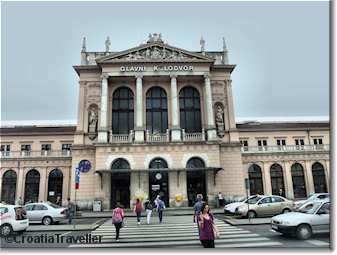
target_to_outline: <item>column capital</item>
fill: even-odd
[[[103,73],[102,72],[101,77],[102,80],[110,78],[109,77],[109,75],[105,73]]]
[[[210,74],[208,73],[204,73],[203,77],[204,75],[204,79],[210,79]]]
[[[140,79],[138,78],[142,79],[143,78],[143,74],[141,73],[137,73],[135,76],[136,79]]]
[[[170,73],[170,77],[171,79],[175,78],[175,80],[178,76],[178,74],[174,73]]]

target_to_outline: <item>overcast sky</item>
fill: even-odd
[[[221,38],[225,36],[229,52],[229,63],[237,65],[232,77],[235,112],[237,117],[325,116],[329,114],[329,2],[290,2],[217,2],[209,3],[193,2],[181,3],[177,2],[165,3],[151,2],[147,3],[85,2],[2,2],[1,81],[1,120],[72,120],[77,118],[78,78],[72,66],[80,63],[81,38],[87,36],[87,51],[103,51],[105,38],[109,34],[114,52],[137,46],[146,39],[148,34],[154,32],[161,32],[164,40],[171,45],[193,51],[200,50],[199,41],[202,34],[206,42],[206,50],[221,50],[222,46]]]

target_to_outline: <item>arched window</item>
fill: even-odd
[[[57,199],[59,196],[62,202],[62,198],[63,180],[63,173],[58,169],[54,169],[49,173],[48,180],[48,201],[55,203]]]
[[[314,188],[316,193],[323,193],[327,192],[327,188],[325,176],[324,168],[322,164],[318,162],[317,162],[312,165],[312,173],[314,184]]]
[[[169,206],[169,192],[168,171],[166,170],[161,170],[169,168],[167,163],[164,159],[160,158],[156,158],[151,161],[149,165],[149,169],[151,169],[149,172],[149,187],[150,201],[154,201],[158,195],[159,195],[164,202],[166,206]]]
[[[179,95],[180,117],[180,125],[182,129],[185,129],[185,132],[190,133],[194,133],[201,132],[202,128],[201,127],[201,118],[200,97],[199,93],[196,89],[192,87],[185,87],[180,91]]]
[[[3,175],[2,180],[1,199],[0,203],[1,202],[4,202],[8,204],[14,204],[15,202],[16,187],[17,179],[17,175],[15,171],[11,170],[7,170]]]
[[[207,201],[206,182],[206,174],[204,170],[201,168],[205,168],[205,164],[203,160],[197,157],[192,157],[194,158],[189,159],[186,165],[187,170],[188,169],[194,169],[192,170],[188,170],[186,174],[187,184],[187,190],[188,202],[189,206],[193,206],[196,201],[197,196],[198,194],[202,194],[205,201]]]
[[[159,133],[165,133],[168,127],[168,123],[167,100],[167,96],[165,90],[159,87],[153,87],[148,90],[146,94],[146,127],[152,134]]]
[[[282,167],[278,164],[273,164],[270,168],[270,173],[272,190],[272,194],[275,195],[279,195],[284,197],[285,195],[284,183],[283,172]]]
[[[254,164],[250,166],[248,170],[248,174],[250,187],[250,195],[261,194],[259,195],[264,194],[263,185],[262,173],[261,169],[258,165]]]
[[[33,169],[29,171],[28,171],[26,175],[25,190],[25,197],[24,201],[27,202],[38,202],[39,194],[40,174],[37,170]]]
[[[294,198],[304,198],[307,196],[306,191],[306,186],[305,181],[303,168],[301,164],[297,163],[296,163],[292,165],[291,170],[292,180],[293,184]]]
[[[113,94],[112,105],[112,130],[114,134],[129,134],[134,127],[134,99],[132,91],[126,87],[122,87],[117,89]]]
[[[112,170],[130,169],[130,165],[129,164],[125,159],[119,158],[120,159],[116,159],[113,163],[111,167]]]

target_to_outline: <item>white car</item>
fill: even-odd
[[[247,197],[249,198],[244,198],[237,202],[230,203],[226,205],[225,205],[224,209],[224,213],[227,214],[235,214],[237,208],[245,203],[247,203],[248,200],[256,197],[256,195],[252,195],[252,196]]]
[[[66,218],[66,208],[53,204],[49,202],[45,202],[41,203],[30,203],[25,205],[25,208],[27,212],[27,218],[29,219],[30,223],[41,223],[44,225],[49,225],[55,223],[57,223],[62,220]]]
[[[313,193],[311,194],[310,194],[308,198],[305,200],[301,200],[295,201],[295,209],[297,209],[299,208],[306,203],[310,201],[314,201],[327,199],[330,198],[330,193]]]
[[[23,207],[18,205],[14,205],[0,204],[0,235],[3,236],[8,236],[12,234],[14,232],[20,232],[24,231],[28,228],[29,224],[29,221],[26,216],[26,212],[24,208]]]
[[[309,202],[303,205],[298,211],[276,216],[271,219],[271,228],[274,230],[286,235],[296,235],[297,238],[304,240],[310,238],[312,234],[317,233],[330,233],[330,199],[325,200]]]

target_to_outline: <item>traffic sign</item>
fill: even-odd
[[[80,169],[77,167],[75,171],[75,189],[79,189],[80,177]]]
[[[80,171],[81,172],[85,173],[89,171],[91,168],[91,162],[88,160],[81,160],[79,163],[78,167]]]

